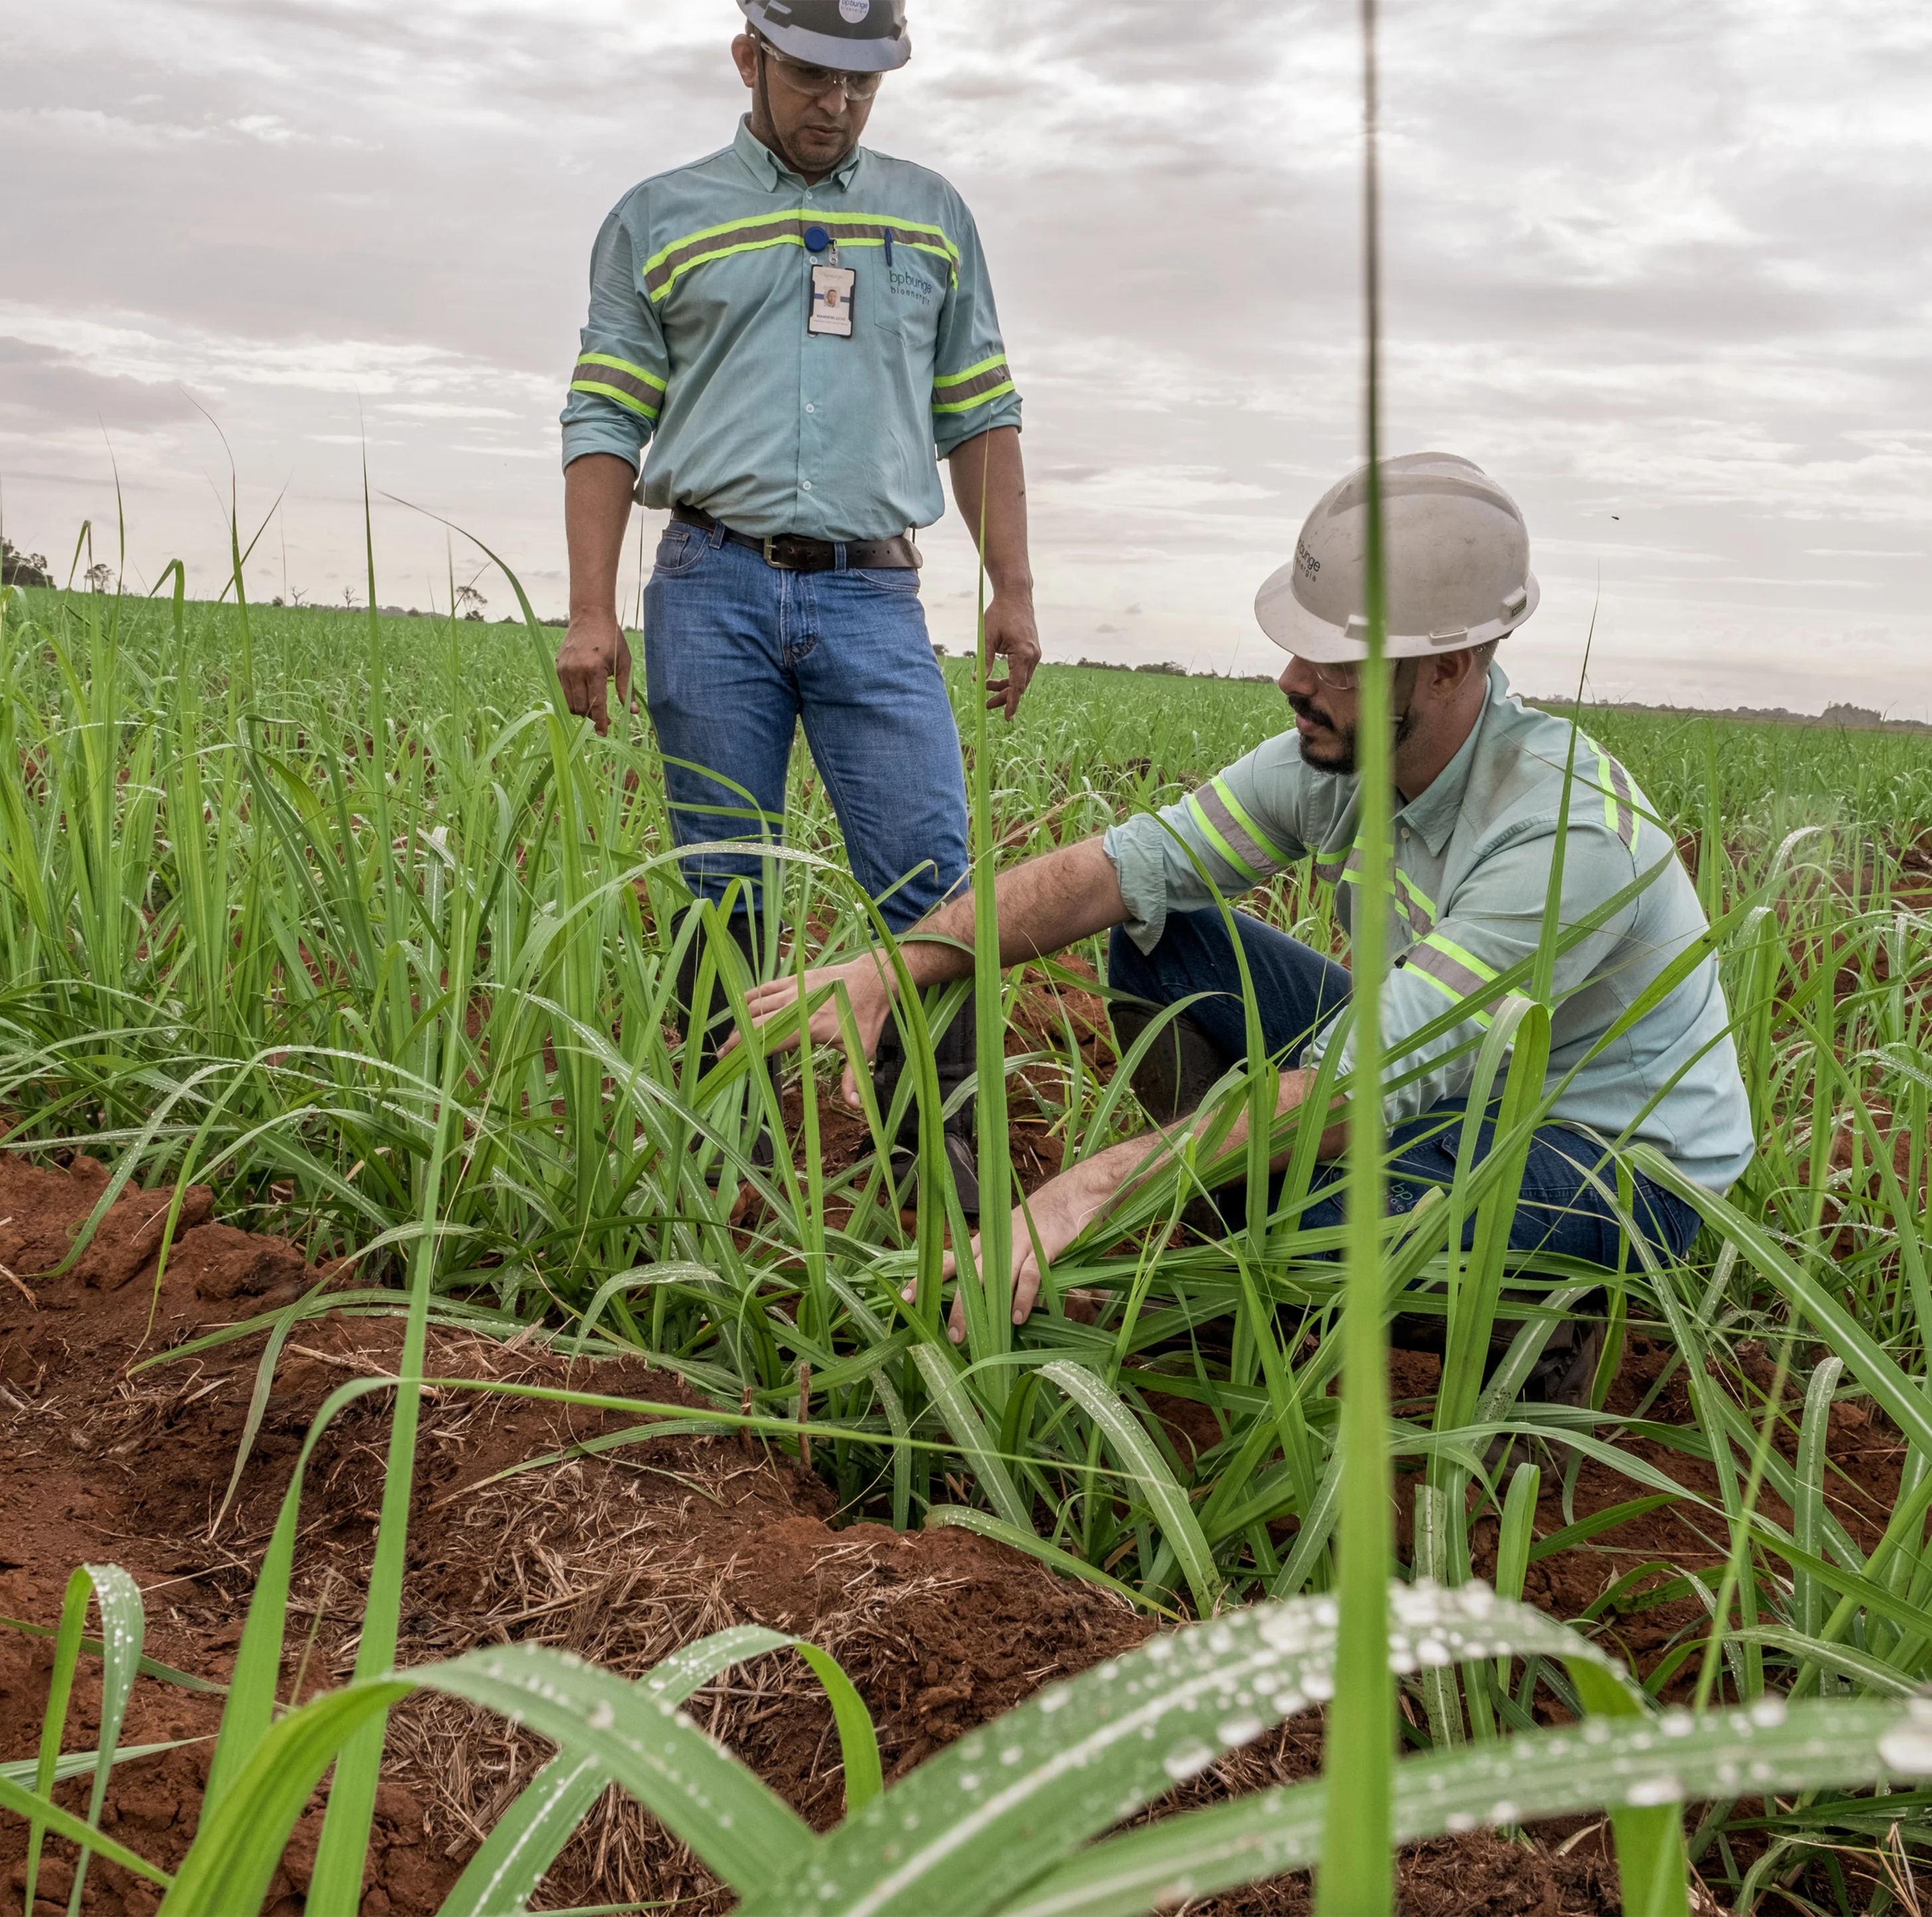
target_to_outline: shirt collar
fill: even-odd
[[[749,113],[741,116],[733,149],[760,188],[770,193],[784,184],[803,190],[806,184],[802,176],[793,171],[752,133]],[[848,187],[863,155],[863,148],[856,146],[834,172],[818,183],[820,187],[836,183],[842,190]]]
[[[1396,814],[1396,824],[1409,826],[1422,837],[1432,856],[1440,856],[1460,820],[1472,769],[1480,748],[1491,708],[1506,698],[1508,682],[1500,667],[1491,663],[1486,700],[1474,725],[1454,757],[1431,784]]]

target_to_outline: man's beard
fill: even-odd
[[[1353,776],[1358,771],[1358,728],[1340,726],[1318,709],[1314,700],[1304,695],[1286,694],[1293,712],[1319,728],[1314,736],[1301,739],[1302,761],[1312,770],[1336,777]],[[1412,734],[1416,721],[1412,708],[1406,708],[1394,728],[1392,746],[1397,748]]]

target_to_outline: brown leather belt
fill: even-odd
[[[760,552],[768,565],[778,568],[805,572],[829,571],[838,568],[839,547],[835,542],[790,533],[766,538],[745,534],[722,525],[712,515],[695,506],[680,503],[672,508],[672,520],[707,532],[722,531],[727,541]],[[885,540],[844,542],[844,564],[848,569],[918,569],[923,562],[913,538],[902,534]]]

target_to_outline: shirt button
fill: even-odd
[[[814,414],[816,410],[815,404],[810,403],[806,403],[804,410],[808,414]]]
[[[813,490],[812,482],[806,481],[802,483],[802,490],[808,493]]]

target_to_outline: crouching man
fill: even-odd
[[[1379,984],[1382,1026],[1410,1081],[1387,1094],[1394,1201],[1453,1180],[1465,1098],[1498,978],[1537,949],[1557,844],[1573,727],[1514,699],[1493,655],[1538,605],[1525,523],[1510,495],[1466,460],[1429,453],[1384,462],[1396,810],[1390,970]],[[1165,1124],[1188,1112],[1246,1046],[1239,968],[1203,869],[1225,897],[1259,884],[1309,856],[1349,922],[1360,867],[1357,741],[1368,490],[1366,468],[1332,488],[1306,520],[1294,559],[1262,586],[1256,612],[1268,636],[1293,654],[1280,680],[1295,723],[1178,803],[1003,874],[996,888],[1002,964],[1030,961],[1109,928],[1116,1034],[1123,1053],[1161,1007],[1208,993],[1156,1039],[1135,1086],[1150,1115]],[[1715,963],[1708,956],[1607,1046],[1604,1036],[1708,926],[1673,843],[1622,767],[1585,736],[1576,740],[1559,905],[1562,928],[1602,917],[1556,959],[1549,1085],[1569,1078],[1530,1152],[1510,1244],[1614,1267],[1621,1229],[1601,1141],[1656,1144],[1695,1182],[1722,1191],[1750,1161],[1750,1120]],[[1233,920],[1257,995],[1267,1056],[1282,1069],[1278,1112],[1306,1098],[1353,982],[1330,958],[1244,914]],[[1039,1191],[1013,1222],[1015,1322],[1028,1316],[1049,1262],[1166,1150],[1154,1136],[1124,1142],[1068,1169]],[[969,898],[940,907],[910,934],[904,952],[914,980],[929,986],[968,974],[974,916]],[[807,974],[806,991],[843,980],[868,1054],[890,1015],[893,974],[871,956]],[[1528,1396],[1575,1402],[1595,1370],[1596,1334],[1568,1327],[1552,1339]],[[1692,1208],[1640,1174],[1634,1180],[1634,1222],[1660,1255],[1682,1256],[1698,1228]],[[1304,1226],[1340,1224],[1343,1202],[1332,1169]],[[794,986],[782,980],[753,996],[761,1021],[794,1002]],[[1465,1018],[1422,1046],[1408,1041],[1459,1006]],[[815,1040],[839,1038],[830,1004],[812,1021]],[[1321,1144],[1324,1162],[1341,1154],[1344,1126],[1331,1123]]]

